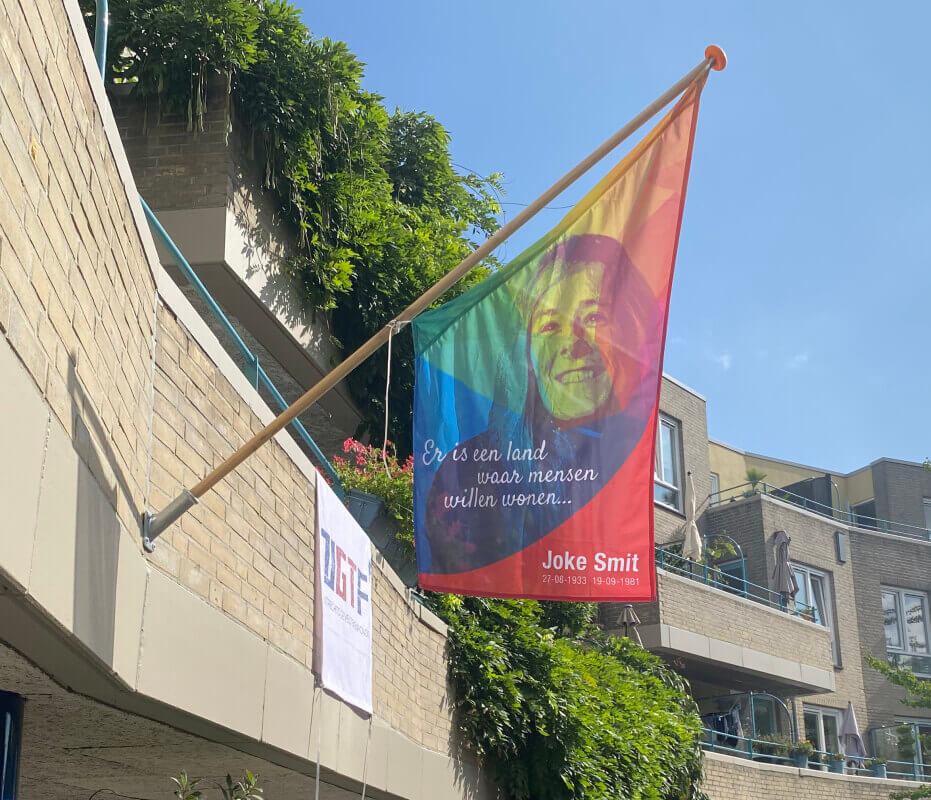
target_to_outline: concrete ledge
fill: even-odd
[[[732,643],[726,642],[701,634],[660,623],[655,625],[641,626],[639,630],[644,647],[652,651],[660,651],[689,656],[711,664],[727,665],[761,677],[776,678],[806,692],[817,693],[835,691],[835,677],[833,671],[823,670]]]

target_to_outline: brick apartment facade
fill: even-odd
[[[311,797],[319,767],[324,800],[358,797],[364,782],[371,798],[495,798],[497,791],[459,742],[446,683],[445,625],[414,599],[389,566],[377,558],[374,595],[375,713],[370,723],[314,686],[312,674],[314,468],[302,446],[283,432],[206,497],[147,554],[140,545],[141,511],[161,508],[273,417],[267,398],[247,380],[202,304],[160,258],[137,197],[140,189],[289,400],[329,366],[326,323],[308,320],[274,269],[289,240],[276,224],[235,134],[227,145],[208,113],[208,132],[194,141],[170,119],[141,126],[139,105],[124,97],[106,97],[75,0],[0,0],[0,419],[0,478],[0,691],[26,698],[19,796],[28,800],[86,797],[103,788],[134,797],[167,797],[166,777],[184,768],[218,777],[247,768],[262,775],[268,798]],[[637,607],[643,641],[687,677],[704,713],[713,716],[736,706],[761,738],[815,721],[822,737],[850,701],[868,742],[870,728],[896,732],[883,746],[895,749],[903,723],[922,733],[925,724],[863,660],[864,651],[925,665],[915,609],[927,635],[927,597],[931,587],[931,543],[924,535],[931,478],[920,466],[885,459],[845,477],[739,452],[708,439],[704,398],[668,377],[663,383],[656,514],[657,545],[663,550],[657,603]],[[712,799],[880,798],[908,783],[787,766],[744,756],[740,742],[709,732],[705,787]],[[675,559],[674,546],[683,529],[687,470],[693,475],[702,531],[711,544],[727,535],[743,552],[742,572],[728,552],[705,571]],[[828,478],[837,507],[810,506],[777,490],[712,493],[740,483],[747,467],[762,465],[783,487]],[[343,387],[304,418],[326,453],[354,428],[360,414]],[[808,597],[781,607],[771,599],[774,531],[788,531],[792,563],[807,577]],[[601,621],[613,629],[622,608],[606,604]]]

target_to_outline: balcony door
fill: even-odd
[[[839,734],[842,716],[839,710],[807,705],[804,708],[804,716],[805,738],[812,743],[816,750],[828,753],[843,753],[842,745]]]

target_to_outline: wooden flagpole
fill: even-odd
[[[538,198],[502,227],[442,278],[308,390],[296,401],[263,429],[242,445],[229,457],[189,490],[184,492],[157,514],[145,514],[143,520],[144,545],[149,552],[154,548],[154,539],[196,503],[198,498],[208,491],[299,415],[327,393],[387,341],[392,330],[399,322],[409,322],[439,298],[475,266],[567,188],[681,94],[690,84],[713,68],[719,71],[726,65],[726,56],[720,47],[711,44],[705,51],[705,59],[544,192]]]

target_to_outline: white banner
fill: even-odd
[[[314,641],[314,661],[316,673],[323,687],[362,711],[372,714],[372,614],[371,609],[372,575],[371,547],[369,538],[323,478],[318,476],[316,482],[316,554]]]

